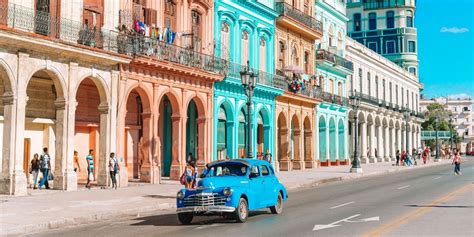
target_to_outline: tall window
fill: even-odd
[[[342,83],[340,82],[338,82],[338,94],[336,95],[343,96],[343,92]]]
[[[332,94],[334,94],[334,80],[333,79],[329,79],[329,92]]]
[[[377,21],[376,17],[376,13],[369,13],[369,30],[376,30],[377,26],[377,22],[375,21]]]
[[[386,90],[385,79],[383,79],[382,84],[383,99],[384,100],[386,101]]]
[[[401,91],[401,97],[402,101],[401,99],[401,105],[402,107],[406,105],[405,104],[404,98],[405,100],[404,94],[404,90],[402,86]]]
[[[363,84],[363,73],[362,68],[359,68],[359,74],[358,72],[359,78],[359,92],[361,93],[363,92],[362,88],[363,90],[362,82]]]
[[[305,51],[304,56],[304,66],[305,72],[306,74],[310,74],[310,53],[307,51]]]
[[[172,1],[165,1],[164,18],[164,23],[165,27],[168,27],[172,29],[172,30],[176,30],[177,15],[176,4]]]
[[[406,27],[413,27],[413,12],[411,11],[407,11],[406,20]]]
[[[378,80],[378,76],[375,76],[375,86],[376,98],[379,98],[379,89],[378,86],[379,88]]]
[[[416,72],[417,74],[416,69],[415,67],[410,67],[409,69],[409,73],[411,73],[411,74],[416,76],[417,75]]]
[[[343,45],[343,40],[342,33],[340,32],[338,32],[338,42],[337,46],[339,50],[342,50],[343,48],[342,43]]]
[[[354,17],[353,27],[355,32],[361,31],[361,14],[359,13],[355,13],[353,19]]]
[[[394,99],[396,99],[395,103],[398,104],[399,102],[399,98],[398,94],[399,96],[398,89],[398,85],[396,85],[395,88],[395,94],[396,98]]]
[[[285,43],[281,41],[279,41],[278,52],[278,69],[282,71],[284,70],[285,64]]]
[[[299,65],[299,60],[298,51],[296,47],[293,47],[292,52],[292,58],[293,62],[292,60],[293,65]]]
[[[392,86],[392,82],[389,82],[389,88],[390,96],[389,94],[390,98],[390,102],[393,103],[393,97]]]
[[[386,13],[386,25],[387,29],[391,29],[394,28],[394,11],[389,11],[387,12]]]
[[[229,60],[230,58],[230,28],[228,24],[229,23],[223,22],[221,25],[221,57],[224,59]]]
[[[367,85],[368,95],[371,96],[371,77],[370,72],[367,72]]]
[[[311,15],[310,12],[309,4],[309,0],[304,0],[304,13],[307,15]]]
[[[242,59],[241,61],[242,65],[247,65],[247,61],[249,60],[249,33],[246,31],[242,31],[241,41],[242,49]]]
[[[389,54],[394,54],[395,52],[395,41],[387,41],[386,44],[386,53]]]
[[[268,71],[266,69],[266,60],[267,60],[266,56],[267,52],[266,47],[266,42],[265,38],[261,37],[260,40],[260,70],[264,71]]]
[[[202,39],[201,35],[202,31],[201,26],[202,18],[200,13],[194,10],[192,12],[192,34],[191,47],[196,51],[201,51],[202,46],[201,48],[202,43],[201,39]]]
[[[333,41],[334,35],[333,27],[331,26],[330,26],[328,31],[329,37],[329,46],[333,46],[334,44],[334,39]]]
[[[408,48],[409,52],[415,53],[416,51],[416,46],[415,41],[408,41]]]
[[[378,47],[376,42],[369,42],[368,44],[368,48],[375,52],[378,52]]]

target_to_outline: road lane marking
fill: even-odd
[[[443,176],[439,176],[435,178],[434,179],[434,180],[439,179]]]
[[[399,190],[410,187],[410,185],[405,185],[407,186],[404,186],[397,188]]]
[[[348,205],[354,203],[354,201],[346,203],[331,207],[330,209],[334,209]]]
[[[407,214],[402,215],[395,219],[368,232],[362,235],[364,237],[376,237],[381,236],[399,227],[404,224],[409,223],[418,217],[427,213],[433,209],[433,207],[447,201],[455,196],[460,194],[472,188],[474,188],[474,184],[468,184],[456,190],[455,190],[448,194],[433,201],[432,202],[407,213]]]
[[[351,223],[365,222],[372,221],[378,221],[380,220],[379,216],[367,218],[362,219],[358,220],[351,221],[350,219],[360,216],[360,214],[356,214],[356,215],[351,216],[338,221],[336,221],[326,225],[314,225],[313,230],[314,231],[326,229],[335,227],[342,226],[338,223],[344,222]]]

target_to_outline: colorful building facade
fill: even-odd
[[[346,86],[347,77],[351,75],[353,70],[353,66],[351,62],[345,58],[345,52],[346,26],[347,18],[345,15],[345,1],[316,1],[316,18],[322,20],[324,27],[322,39],[316,42],[317,48],[316,58],[317,62],[316,77],[318,81],[318,85],[323,92],[322,95],[323,101],[318,105],[317,109],[315,130],[317,134],[317,150],[316,157],[322,166],[326,166],[344,164],[348,164],[349,155],[348,152],[348,122],[347,113],[349,109],[348,96]]]
[[[278,1],[275,6],[279,15],[276,21],[276,25],[275,60],[278,76],[285,78],[287,85],[284,93],[276,98],[276,111],[275,115],[276,125],[276,166],[277,170],[285,171],[318,167],[314,156],[316,138],[312,128],[315,123],[315,108],[319,101],[314,78],[316,69],[315,50],[315,41],[322,37],[322,23],[314,18],[314,1]]]
[[[274,36],[275,30],[274,21],[277,16],[273,1],[249,1],[244,3],[240,1],[220,0],[215,1],[214,29],[215,41],[217,45],[216,56],[225,59],[227,63],[225,66],[226,74],[225,80],[214,83],[214,107],[213,114],[214,128],[213,159],[218,160],[228,158],[233,159],[247,156],[246,149],[247,125],[247,97],[241,82],[240,73],[248,62],[250,67],[258,74],[257,83],[253,97],[252,118],[253,129],[252,139],[255,144],[253,151],[254,158],[259,154],[264,153],[268,150],[274,155],[275,133],[274,124],[275,96],[282,94],[284,85],[273,73],[275,69],[274,62]]]

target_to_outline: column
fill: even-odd
[[[405,131],[402,127],[401,131],[401,135],[400,139],[401,141],[400,152],[404,150],[406,150],[406,129]]]
[[[382,162],[383,160],[384,155],[383,142],[383,129],[382,125],[379,125],[377,128],[377,143],[378,141],[377,148],[377,162]]]
[[[306,129],[305,127],[304,132],[304,137],[305,141],[303,145],[305,148],[304,160],[305,164],[305,168],[314,168],[313,157],[313,134],[311,130],[312,129]]]
[[[390,130],[390,137],[391,135],[390,144],[390,160],[392,161],[396,160],[396,144],[395,133],[396,131],[394,127],[391,127]]]
[[[407,140],[408,144],[408,151],[406,151],[410,154],[412,154],[412,144],[413,142],[412,137],[413,139],[412,135],[412,131],[408,131],[408,142]]]
[[[388,125],[384,127],[384,161],[390,161],[390,132],[389,127]]]
[[[182,142],[184,138],[182,135],[182,129],[183,125],[182,124],[184,119],[179,115],[173,115],[171,116],[172,124],[172,147],[175,148],[172,152],[172,160],[170,172],[170,179],[175,180],[179,179],[179,178],[181,174],[181,165],[180,158],[181,156],[183,160],[185,158],[184,157],[182,153]]]
[[[279,167],[280,171],[288,171],[289,169],[289,159],[288,155],[289,137],[288,130],[285,126],[285,128],[279,128],[279,132],[280,140],[278,155],[277,159],[281,159],[277,162],[279,162]]]
[[[402,149],[402,132],[400,128],[396,130],[397,134],[397,145],[395,151],[395,155],[397,150],[401,153]]]
[[[304,168],[303,164],[304,160],[302,158],[302,144],[301,139],[302,141],[301,130],[299,129],[294,129],[293,133],[294,135],[294,141],[293,150],[294,156],[293,165],[293,169],[297,169],[300,170]]]
[[[328,165],[326,166],[331,166],[330,151],[330,135],[329,120],[327,120],[326,125],[326,131],[325,129],[326,137],[326,144],[325,142],[326,148],[326,161]]]
[[[151,128],[152,116],[151,112],[147,111],[149,112],[143,112],[142,114],[143,124],[142,123],[143,131],[143,137],[141,145],[141,147],[139,147],[139,155],[142,155],[142,162],[143,162],[140,169],[140,181],[145,182],[153,183],[152,180],[152,173],[151,152],[151,140],[152,134],[151,136],[152,131]]]
[[[376,161],[375,153],[376,141],[375,132],[376,126],[375,128],[375,123],[371,123],[373,124],[370,124],[370,135],[369,139],[370,143],[369,158],[369,162],[371,163],[375,163]]]
[[[361,163],[368,163],[367,150],[367,127],[369,126],[368,123],[360,123],[361,130],[360,141],[360,151]]]
[[[56,112],[55,137],[56,135],[55,144],[55,163],[54,174],[55,178],[54,183],[54,189],[65,190],[69,190],[68,185],[75,190],[77,190],[77,179],[75,176],[73,169],[73,155],[69,156],[67,152],[68,126],[67,127],[68,121],[68,114],[66,109],[67,107],[67,102],[62,98],[58,98],[55,102]],[[67,177],[72,176],[74,177]]]
[[[313,126],[315,136],[312,138],[315,140],[314,145],[315,163],[315,167],[319,167],[320,165],[320,141],[319,136],[320,138],[319,131],[319,118],[318,120],[316,116],[315,118],[313,115],[314,119],[313,121],[316,121]]]
[[[106,186],[109,184],[108,159],[110,151],[110,128],[109,117],[110,115],[109,110],[109,106],[105,103],[101,103],[98,108],[100,114],[100,118],[99,147],[99,162],[97,170],[98,173],[97,178],[97,184],[100,186]]]
[[[336,121],[336,124],[334,129],[335,131],[334,130],[335,136],[335,157],[336,155],[335,159],[336,165],[338,165],[340,164],[339,157],[339,129],[338,122],[337,123]],[[337,117],[336,116],[336,120],[337,122],[338,120],[337,121]]]
[[[2,149],[2,175],[0,178],[0,193],[5,194],[12,194],[11,183],[12,179],[11,178],[14,163],[15,143],[13,142],[15,130],[16,124],[16,99],[12,91],[8,92],[5,92],[2,97],[4,109],[3,139]]]
[[[200,172],[201,173],[204,168],[205,163],[206,165],[205,154],[205,148],[206,148],[205,144],[206,144],[205,140],[209,137],[206,133],[206,127],[207,121],[210,119],[204,118],[198,118],[197,121],[197,128],[199,136],[198,135],[197,148],[197,152],[196,156],[197,162],[196,162]]]

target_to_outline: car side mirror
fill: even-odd
[[[251,178],[255,178],[259,176],[259,174],[257,173],[250,173],[249,177]]]

